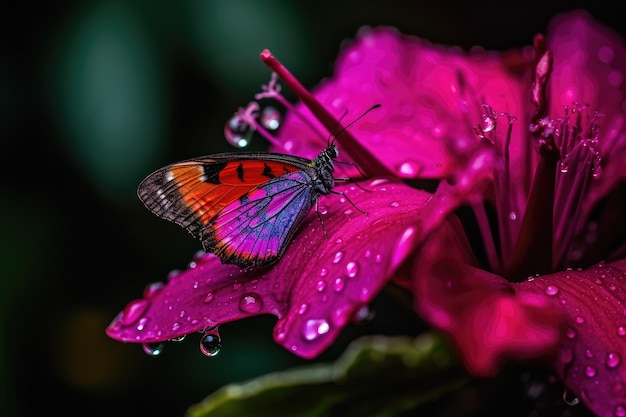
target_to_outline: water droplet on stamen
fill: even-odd
[[[224,128],[224,135],[228,143],[235,147],[240,148],[246,147],[249,143],[254,131],[254,128],[242,119],[239,115],[235,114],[226,124]]]
[[[276,130],[280,125],[282,121],[282,116],[280,112],[275,108],[271,106],[267,106],[262,110],[259,121],[266,129],[271,130]]]
[[[157,343],[142,343],[142,347],[145,353],[149,355],[154,357],[159,356],[162,352],[164,347],[164,343],[159,342]]]

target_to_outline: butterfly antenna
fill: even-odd
[[[381,104],[376,104],[364,111],[364,112],[351,122],[340,130],[335,134],[329,136],[329,141],[328,145],[333,142],[338,137],[349,128],[359,121],[360,120],[366,115],[373,110],[381,107]],[[346,110],[336,123],[338,124],[344,116],[345,117],[348,111]],[[330,139],[331,136],[334,136],[331,143]]]

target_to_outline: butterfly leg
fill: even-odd
[[[331,190],[330,193],[342,196],[344,198],[355,208],[360,212],[367,216],[368,212],[360,208],[343,192],[342,192]]]
[[[328,234],[324,226],[324,224],[319,211],[319,201],[317,198],[315,201],[315,212],[321,225],[325,238],[328,239]]]

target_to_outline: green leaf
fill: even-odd
[[[427,333],[416,338],[404,337],[368,336],[353,342],[336,362],[331,364],[317,364],[269,374],[247,382],[225,386],[188,410],[187,417],[238,417],[253,416],[257,417],[283,415],[298,417],[343,416],[358,416],[379,417],[392,416],[437,398],[443,394],[464,384],[467,379],[454,353],[453,347],[442,337],[434,333]]]

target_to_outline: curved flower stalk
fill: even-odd
[[[272,140],[274,150],[312,158],[323,148],[345,111],[360,112],[379,102],[382,106],[336,137],[345,160],[357,163],[370,179],[335,187],[343,196],[322,197],[319,210],[324,229],[313,212],[278,264],[269,269],[245,270],[222,264],[213,255],[200,255],[188,268],[165,283],[149,286],[141,299],[131,302],[106,330],[116,340],[148,344],[172,340],[200,330],[208,333],[202,342],[213,341],[217,325],[258,314],[276,314],[275,340],[299,356],[313,358],[323,351],[391,279],[414,295],[416,313],[452,337],[468,370],[477,375],[494,375],[507,360],[547,360],[568,387],[598,416],[626,416],[626,330],[624,186],[626,172],[625,85],[626,52],[623,40],[581,11],[555,17],[545,36],[537,35],[531,48],[505,53],[439,47],[388,28],[365,29],[340,53],[333,76],[308,93],[267,50],[261,57],[303,101],[295,107],[283,100],[272,82],[258,98],[275,98],[288,107],[287,118],[275,139],[256,121],[254,107],[239,113],[239,118]],[[441,180],[434,194],[406,185],[417,179]],[[470,208],[479,235],[468,238],[468,217],[452,214],[461,206]],[[347,176],[355,174],[352,165],[342,164]]]

